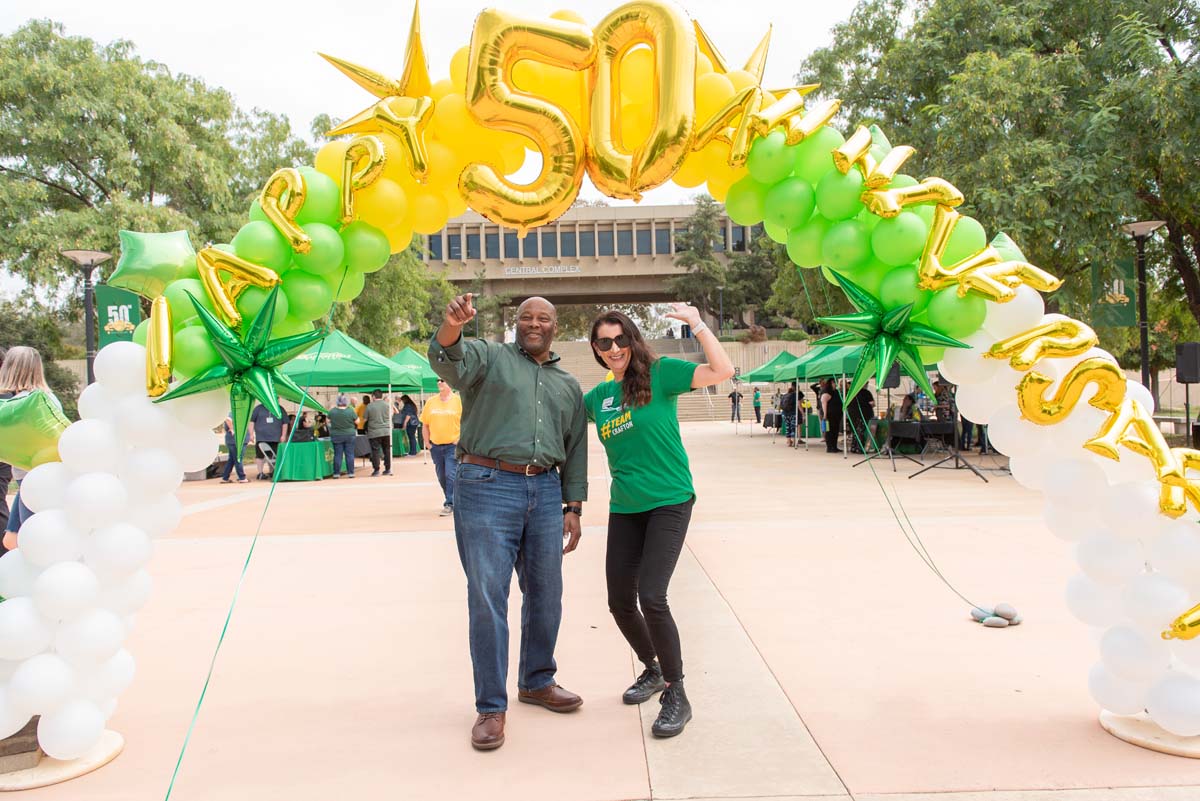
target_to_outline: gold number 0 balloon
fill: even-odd
[[[695,121],[694,89],[696,54],[696,39],[693,27],[675,5],[650,1],[629,3],[609,14],[596,28],[597,58],[591,69],[591,123],[588,135],[588,172],[597,189],[612,197],[640,199],[642,192],[665,183],[679,168],[690,149]],[[630,49],[638,44],[649,44],[655,59],[655,116],[649,138],[630,155],[619,146],[621,92],[619,81],[621,60]]]
[[[594,61],[596,49],[592,32],[581,24],[556,20],[530,20],[489,8],[478,16],[474,28],[468,68],[467,107],[484,126],[531,138],[542,154],[543,164],[539,177],[527,186],[515,185],[486,164],[471,164],[461,173],[459,187],[472,207],[493,221],[516,228],[521,232],[553,220],[567,210],[577,195],[584,173],[585,151],[580,127],[560,108],[535,96],[517,91],[511,81],[512,68],[523,58],[569,69],[582,70]]]

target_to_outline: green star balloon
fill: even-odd
[[[29,394],[15,399],[0,400],[0,460],[27,471],[40,464],[51,461],[58,461],[57,443],[60,436],[70,424],[58,406],[44,391],[36,390]]]
[[[327,335],[329,331],[322,329],[272,340],[270,336],[279,285],[272,289],[267,301],[249,324],[244,326],[244,333],[241,337],[200,304],[194,296],[189,296],[223,363],[209,368],[167,392],[155,401],[160,402],[229,385],[236,442],[243,442],[251,411],[252,400],[257,400],[278,417],[283,415],[277,399],[281,395],[295,402],[319,410],[325,409],[279,369],[285,363]]]
[[[970,346],[930,328],[911,321],[912,303],[887,310],[880,301],[863,288],[835,271],[833,275],[857,311],[853,313],[817,318],[821,322],[841,330],[818,340],[813,344],[863,344],[863,350],[847,397],[852,398],[868,382],[873,368],[877,384],[882,384],[894,363],[899,362],[903,372],[913,378],[927,394],[932,395],[933,391],[917,348],[923,345],[965,348]]]
[[[186,231],[177,231],[165,233],[149,233],[121,230],[119,234],[121,254],[116,269],[106,282],[111,286],[123,288],[137,293],[151,300],[162,294],[169,283],[179,279],[197,277],[196,254]]]

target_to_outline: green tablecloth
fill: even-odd
[[[392,432],[392,436],[393,456],[398,457],[408,455],[408,437],[403,429],[394,428]],[[417,451],[418,453],[423,449],[422,432],[419,428],[416,433],[417,445]]]
[[[328,440],[319,440],[312,442],[293,442],[289,444],[281,444],[279,457],[276,462],[277,481],[314,481],[332,475],[333,455],[332,443]]]
[[[806,416],[806,429],[803,435],[807,438],[817,438],[821,436],[820,421],[819,417],[814,410],[809,410]]]

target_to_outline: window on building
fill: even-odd
[[[595,232],[591,230],[584,230],[579,232],[578,236],[579,240],[579,255],[585,257],[594,257],[596,254],[596,247]]]
[[[612,230],[604,229],[598,232],[599,239],[598,246],[598,252],[600,256],[615,256],[614,245],[614,234]]]
[[[499,234],[495,232],[485,234],[485,257],[489,259],[500,259],[500,253]]]
[[[567,258],[573,258],[577,256],[577,249],[576,234],[574,230],[565,228],[560,231],[560,256]]]
[[[633,255],[633,230],[619,230],[617,233],[617,255],[622,256],[629,256]]]
[[[713,248],[714,252],[724,252],[728,246],[728,230],[723,224],[717,236],[715,239]]]
[[[536,231],[527,235],[522,242],[523,252],[523,256],[527,259],[535,259],[539,257],[539,237]]]
[[[746,249],[746,228],[740,225],[732,227],[732,245],[731,250],[743,253]]]
[[[541,247],[542,256],[549,258],[557,258],[558,254],[558,246],[557,231],[553,229],[540,231]]]
[[[451,261],[458,261],[462,260],[462,251],[461,232],[456,229],[451,231],[447,231],[447,258]]]
[[[428,243],[429,257],[431,261],[443,261],[443,244],[441,231],[428,237]]]
[[[506,260],[517,260],[520,256],[518,235],[514,232],[504,232],[504,248]]]
[[[652,232],[647,228],[639,228],[636,232],[636,251],[637,255],[651,255],[651,246]]]
[[[657,227],[654,232],[656,253],[660,255],[667,255],[672,253],[670,231],[668,227]]]
[[[467,252],[467,260],[477,260],[481,259],[480,241],[480,235],[477,233],[468,233],[466,236]]]

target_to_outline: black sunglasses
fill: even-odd
[[[623,333],[615,337],[601,337],[594,340],[593,345],[598,351],[605,352],[610,351],[614,342],[620,348],[626,348],[630,346],[632,339],[628,334]]]

